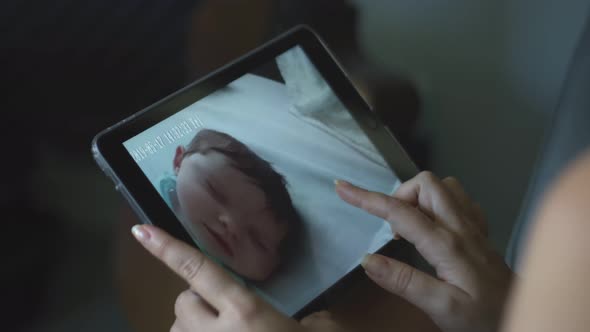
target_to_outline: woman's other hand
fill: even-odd
[[[336,191],[343,200],[387,221],[391,226],[392,231],[412,243],[418,251],[436,270],[436,278],[397,260],[380,255],[368,255],[363,263],[367,275],[380,286],[394,294],[401,296],[421,309],[445,332],[458,331],[496,331],[500,322],[513,274],[504,262],[501,256],[492,249],[486,237],[486,223],[480,208],[467,195],[457,180],[453,178],[440,179],[428,172],[423,172],[400,186],[393,196],[368,191],[342,181],[337,182]]]

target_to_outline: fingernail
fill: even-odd
[[[334,181],[336,190],[339,194],[341,197],[350,199],[351,197],[351,184],[343,180],[338,179]]]
[[[131,230],[133,232],[132,233],[137,240],[142,242],[147,240],[151,237],[150,236],[149,232],[147,232],[142,225],[134,225]]]
[[[335,179],[334,182],[335,185],[338,186],[344,186],[351,185],[346,181],[338,179]]]
[[[387,272],[387,263],[381,256],[377,255],[370,254],[366,254],[363,259],[361,263],[366,272],[370,277],[378,279],[382,279]]]

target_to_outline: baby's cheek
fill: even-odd
[[[185,183],[181,182],[177,182],[177,191],[178,199],[180,203],[183,207],[187,206],[192,200],[192,196],[190,191],[188,187]]]
[[[255,270],[265,277],[271,274],[277,266],[279,262],[279,257],[277,253],[264,252],[264,253],[257,253],[251,263],[253,267],[256,266]]]
[[[282,220],[280,221],[279,222],[279,231],[281,239],[283,239],[288,234],[289,230],[289,226],[288,222]]]
[[[275,241],[275,245],[276,247],[280,246],[280,245],[287,236],[289,232],[289,226],[286,222],[282,221],[276,221],[275,219],[275,224],[273,225]]]
[[[207,194],[204,194],[196,185],[192,186],[188,184],[177,184],[177,190],[179,202],[184,210],[190,211],[191,214],[199,215],[197,216],[202,217],[209,217],[214,212],[214,208],[210,201]]]

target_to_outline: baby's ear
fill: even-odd
[[[185,152],[185,148],[181,145],[180,145],[176,148],[175,155],[173,161],[173,169],[175,174],[178,175],[178,174],[182,161]]]

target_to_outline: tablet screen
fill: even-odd
[[[399,183],[397,177],[314,66],[301,47],[296,46],[278,56],[272,61],[246,74],[125,142],[124,146],[200,249],[213,260],[222,265],[237,279],[287,315],[295,314],[358,265],[366,253],[373,253],[390,241],[393,236],[387,223],[341,201],[334,190],[334,179],[342,179],[369,189],[391,194]]]

